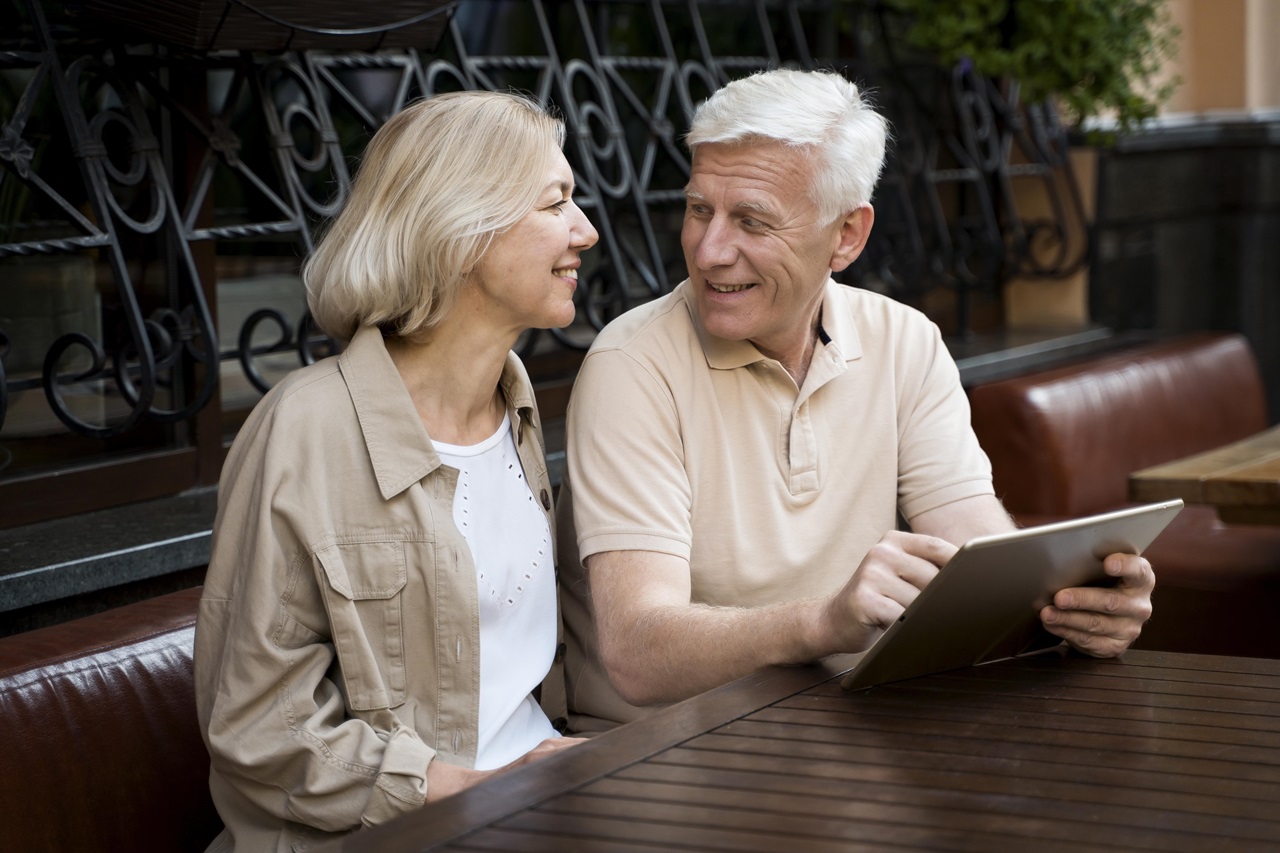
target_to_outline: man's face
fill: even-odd
[[[866,237],[862,235],[851,257],[847,257],[848,217],[824,225],[809,195],[812,173],[809,153],[773,142],[751,144],[702,144],[694,152],[681,241],[702,324],[711,335],[730,340],[749,340],[768,355],[784,361],[806,347],[814,334],[826,279],[832,269],[843,269],[856,255]]]

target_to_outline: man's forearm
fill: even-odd
[[[644,705],[678,701],[746,675],[764,665],[804,663],[835,652],[821,632],[824,601],[806,600],[758,608],[713,607],[701,604],[654,606],[627,618],[627,624],[612,624],[602,633],[601,652],[611,681],[624,699],[633,704]]]

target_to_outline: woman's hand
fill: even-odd
[[[585,738],[563,737],[554,737],[546,739],[523,756],[502,767],[491,770],[476,770],[436,760],[430,762],[427,769],[427,802],[434,802],[478,784],[486,779],[532,763],[565,748],[584,742]]]
[[[563,749],[586,741],[586,738],[567,737],[561,736],[546,739],[523,756],[508,764],[492,772],[496,775],[530,764]]]
[[[459,792],[478,783],[495,774],[496,770],[482,771],[447,763],[441,760],[431,760],[427,768],[427,802],[434,802]]]

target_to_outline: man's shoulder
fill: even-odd
[[[823,318],[828,332],[848,352],[857,352],[874,360],[883,357],[908,360],[931,357],[938,349],[941,338],[937,325],[926,314],[914,307],[886,295],[854,286],[832,284],[833,293],[827,300],[828,307],[838,306],[840,317]]]
[[[928,327],[934,324],[921,310],[885,294],[857,286],[834,283],[834,291],[843,306],[854,318],[887,319],[899,324]]]
[[[652,347],[675,341],[686,343],[697,338],[686,301],[683,287],[679,286],[671,292],[629,310],[606,325],[593,341],[589,354],[623,350],[635,354]]]

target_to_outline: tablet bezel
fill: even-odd
[[[1044,630],[1038,614],[1060,589],[1111,582],[1102,567],[1102,559],[1112,553],[1141,553],[1182,508],[1183,501],[1173,500],[976,538],[964,544],[841,682],[847,691],[997,660],[1060,643],[1060,639]]]

